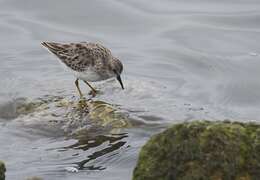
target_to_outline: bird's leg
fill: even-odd
[[[79,85],[78,80],[80,79],[76,79],[75,84],[79,93],[80,97],[81,100],[83,97],[83,95],[79,87]]]
[[[78,106],[82,109],[86,107],[87,105],[86,100],[85,100],[81,91],[79,87],[79,81],[78,83],[79,79],[76,79],[75,84],[79,93],[80,97],[80,99],[78,103]]]
[[[83,81],[91,88],[91,90],[90,94],[94,97],[95,97],[97,93],[97,89],[96,91],[87,81]]]

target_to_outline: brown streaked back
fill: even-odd
[[[112,57],[111,53],[108,49],[101,45],[96,43],[89,43],[85,42],[77,43],[71,43],[67,44],[50,42],[43,42],[41,44],[54,54],[66,65],[70,68],[75,71],[81,72],[85,70],[86,70],[86,68],[91,66],[95,66],[95,64],[100,64],[100,62],[103,64],[107,64],[109,59],[113,58]]]

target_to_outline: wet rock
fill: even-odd
[[[133,126],[137,124],[137,122],[129,117],[127,113],[120,111],[119,107],[102,101],[98,101],[88,100],[84,99],[80,101],[74,98],[67,98],[56,96],[47,96],[32,100],[27,99],[17,105],[17,115],[16,122],[18,122],[24,126],[30,127],[34,130],[39,129],[46,133],[53,133],[63,135],[67,135],[78,134],[82,132],[86,133],[86,130],[88,133],[92,132],[96,133],[100,131],[104,132],[115,133],[119,133],[121,128],[128,128]]]
[[[15,103],[12,102],[14,101],[1,101],[0,106],[0,118],[7,119],[11,119],[16,117],[16,110]]]
[[[137,165],[134,171],[133,180],[218,180],[250,180],[259,179],[260,175],[260,125],[250,123],[228,122],[195,121],[195,122],[177,124],[161,133],[152,137],[141,150]]]
[[[0,180],[5,180],[5,174],[6,170],[5,165],[1,160],[0,163]]]

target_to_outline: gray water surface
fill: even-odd
[[[160,127],[179,122],[198,119],[219,120],[260,121],[260,45],[260,0],[213,0],[209,1],[203,0],[184,1],[172,0],[153,1],[149,0],[101,0],[93,1],[79,0],[73,1],[55,0],[0,0],[0,113],[0,158],[6,162],[7,168],[7,180],[20,180],[30,176],[40,176],[47,180],[70,179],[76,180],[83,179],[98,179],[115,180],[130,179],[138,157],[139,150],[152,134],[161,131]],[[34,119],[23,119],[24,126],[15,116],[15,98],[40,98],[48,95],[69,97],[78,96],[74,84],[74,77],[60,66],[58,59],[51,55],[39,44],[43,41],[72,42],[88,41],[101,43],[110,49],[124,64],[124,71],[122,77],[126,90],[122,91],[118,83],[112,80],[95,84],[103,93],[95,98],[118,105],[139,121],[145,124],[141,127],[126,129],[118,134],[95,135],[83,140],[74,139],[52,133],[41,131],[41,118],[37,127],[32,128],[25,125]],[[72,173],[65,171],[66,167],[73,167],[82,165],[78,173]],[[89,89],[82,84],[82,89],[86,95]],[[151,128],[149,124],[158,124],[159,128]]]

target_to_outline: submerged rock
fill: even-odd
[[[75,99],[71,98],[65,98],[57,96],[45,96],[45,97],[32,100],[25,99],[22,103],[21,100],[16,106],[17,117],[16,121],[27,127],[32,127],[32,129],[40,129],[48,133],[52,132],[56,134],[77,134],[84,131],[84,133],[98,132],[98,130],[105,131],[111,133],[119,133],[121,128],[128,128],[134,126],[138,122],[130,118],[126,112],[121,111],[119,107],[102,101],[85,100],[85,99],[79,101]]]
[[[0,180],[5,180],[5,174],[6,170],[5,165],[1,160],[0,163]]]
[[[225,122],[196,121],[194,122],[177,124],[163,132],[152,137],[141,150],[137,165],[134,171],[133,180],[254,180],[259,179],[260,175],[260,125],[251,123]]]

